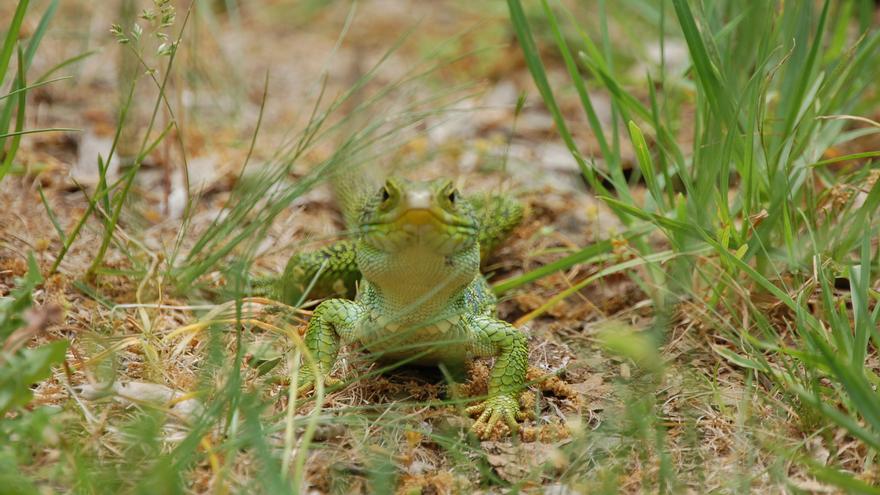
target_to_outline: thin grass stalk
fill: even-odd
[[[113,211],[109,222],[105,227],[105,231],[101,243],[95,256],[87,271],[87,276],[93,275],[97,267],[101,264],[111,241],[115,229],[138,170],[146,156],[144,152],[148,149],[148,141],[163,101],[163,97],[178,50],[173,50],[169,56],[168,64],[166,65],[161,87],[159,89],[159,96],[154,105],[150,120],[141,143],[139,155],[132,166],[132,171],[117,197],[118,206]],[[180,42],[192,11],[192,4],[187,11],[175,41],[177,47]],[[158,145],[157,140],[152,146]],[[162,133],[163,137],[168,129]]]

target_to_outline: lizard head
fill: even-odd
[[[360,227],[363,241],[382,251],[392,252],[411,247],[420,246],[442,255],[451,255],[473,247],[477,238],[478,223],[473,207],[458,191],[450,180],[440,179],[423,182],[410,181],[391,177],[368,201],[361,216]]]

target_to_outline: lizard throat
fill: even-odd
[[[378,290],[386,305],[402,315],[410,315],[416,319],[424,317],[448,306],[448,301],[460,293],[479,273],[479,246],[475,243],[470,249],[450,255],[444,255],[418,245],[390,252],[364,244],[358,252],[357,263],[365,279]]]

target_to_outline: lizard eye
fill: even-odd
[[[383,187],[381,190],[381,200],[383,203],[388,201],[391,197],[389,192],[387,188]]]
[[[448,196],[448,200],[454,205],[458,196],[457,191],[453,190]]]

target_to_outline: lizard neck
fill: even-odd
[[[401,322],[417,322],[451,311],[450,304],[474,279],[479,273],[479,247],[477,243],[462,252],[446,255],[439,254],[434,250],[421,245],[408,246],[390,252],[380,250],[361,242],[357,254],[357,263],[364,277],[373,288],[372,295],[378,308],[389,317],[399,318]]]

